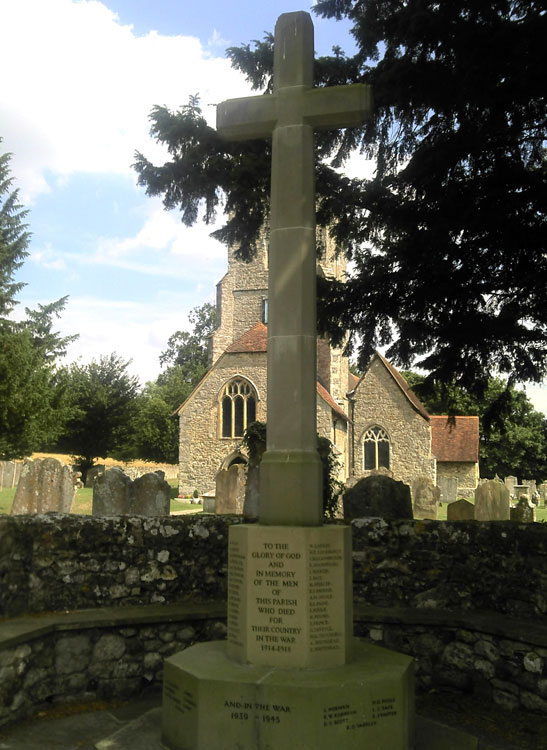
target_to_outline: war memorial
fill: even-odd
[[[229,535],[228,595],[228,640],[197,644],[165,660],[162,741],[169,750],[259,750],[283,750],[291,745],[318,750],[336,747],[347,750],[369,747],[406,750],[413,745],[413,658],[353,639],[351,535],[349,526],[322,526],[321,466],[316,447],[316,355],[314,129],[360,126],[371,113],[371,91],[363,84],[313,88],[313,25],[307,12],[282,14],[275,28],[273,94],[221,102],[217,109],[217,129],[222,136],[231,140],[272,137],[268,354],[268,444],[261,466],[259,523],[232,526]]]

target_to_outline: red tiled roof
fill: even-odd
[[[238,339],[229,346],[226,350],[227,353],[258,352],[267,352],[267,326],[260,322],[247,331]]]
[[[321,383],[317,382],[317,392],[320,397],[340,416],[346,421],[348,421],[348,417],[343,410],[335,401],[332,396]]]
[[[359,377],[355,375],[350,371],[349,373],[348,371],[348,391],[350,392],[355,389],[360,379]]]
[[[437,461],[446,462],[477,462],[479,458],[479,418],[475,416],[454,416],[453,421],[447,416],[430,416],[432,439],[432,446],[431,450]]]

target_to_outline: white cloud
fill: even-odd
[[[95,252],[79,253],[56,250],[49,242],[46,246],[31,250],[30,261],[45,268],[60,270],[70,268],[74,271],[77,267],[100,266],[134,271],[150,276],[162,276],[172,279],[181,279],[195,283],[206,282],[211,289],[224,272],[226,264],[226,250],[224,245],[209,236],[216,227],[212,225],[207,226],[200,221],[190,228],[182,224],[176,212],[166,212],[158,199],[151,199],[147,204],[146,217],[142,226],[134,235],[127,237],[97,237]]]
[[[213,299],[204,299],[197,286],[193,291],[179,294],[158,292],[154,297],[143,302],[135,302],[122,299],[108,301],[94,296],[70,297],[62,317],[55,322],[55,329],[65,336],[80,333],[79,339],[70,345],[64,363],[79,361],[85,364],[115,351],[124,361],[133,360],[128,370],[139,377],[141,384],[156,378],[160,371],[159,356],[166,348],[169,336],[178,330],[190,330],[188,315],[191,309]],[[37,308],[38,300],[27,299],[24,304],[32,309]],[[22,308],[19,312],[19,319],[24,315]]]
[[[130,26],[123,26],[112,11],[96,0],[3,0],[0,4],[0,64],[6,72],[0,91],[0,116],[4,146],[14,153],[12,168],[26,204],[39,192],[47,192],[52,175],[65,175],[76,172],[100,172],[131,173],[136,148],[154,157],[159,148],[150,140],[148,115],[155,103],[175,109],[186,103],[190,94],[201,93],[205,115],[212,121],[215,110],[210,106],[230,96],[244,96],[250,91],[242,75],[232,69],[228,60],[210,55],[196,38],[181,35],[168,37],[152,32],[140,37],[135,35]]]

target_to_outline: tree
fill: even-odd
[[[364,81],[374,86],[375,117],[365,128],[316,134],[317,223],[330,227],[341,248],[353,262],[354,273],[347,281],[321,280],[319,284],[319,328],[339,343],[348,331],[350,349],[358,346],[361,368],[379,346],[395,364],[407,368],[414,363],[430,373],[427,384],[452,381],[457,385],[485,389],[492,371],[508,375],[510,382],[540,380],[546,374],[547,310],[543,300],[547,271],[544,237],[546,196],[545,152],[544,43],[547,21],[542,2],[517,0],[320,0],[314,8],[321,16],[351,19],[358,52],[351,59],[335,48],[332,56],[316,61],[315,84],[319,86]],[[169,149],[170,160],[159,168],[137,153],[135,166],[140,182],[151,195],[161,195],[167,208],[179,207],[185,224],[195,223],[200,203],[205,204],[205,221],[211,221],[225,196],[226,223],[214,236],[239,247],[240,255],[250,255],[268,212],[270,142],[224,143],[204,120],[195,97],[177,113],[158,106],[151,112],[152,134]],[[243,71],[256,89],[271,91],[272,37],[268,34],[263,41],[227,50],[234,66]],[[356,147],[377,158],[377,170],[373,180],[349,179],[336,170]]]
[[[452,415],[479,415],[480,443],[480,469],[482,477],[493,478],[496,474],[501,477],[514,474],[521,478],[534,478],[541,481],[547,478],[547,419],[542,413],[535,411],[525,392],[507,384],[499,378],[491,378],[480,401],[472,394],[457,386],[436,384],[433,391],[421,392],[425,377],[414,372],[402,372],[403,376],[423,401],[430,414],[435,415],[448,414],[450,410]]]
[[[18,331],[8,326],[0,327],[0,459],[7,460],[28,456],[33,452],[44,448],[58,437],[67,413],[64,387],[50,366],[45,366],[41,353],[34,345],[30,333],[25,330]]]
[[[178,462],[178,425],[174,412],[188,396],[206,372],[208,364],[208,340],[215,324],[216,310],[213,305],[206,303],[201,306],[194,308],[189,315],[189,320],[193,327],[192,332],[177,331],[169,337],[167,349],[160,356],[160,363],[167,366],[154,383],[147,383],[139,397],[135,420],[133,426],[132,450],[135,457],[158,462],[174,463]]]
[[[192,389],[204,375],[208,366],[208,343],[209,337],[215,327],[216,317],[216,308],[208,302],[193,309],[189,314],[189,320],[193,327],[192,333],[184,331],[177,331],[169,337],[167,348],[160,356],[160,365],[178,366],[178,376]],[[162,374],[158,380],[162,384]]]
[[[13,179],[10,175],[10,164],[11,154],[3,152],[0,156],[0,322],[6,324],[8,315],[16,304],[15,296],[25,284],[14,282],[14,274],[20,268],[28,254],[27,250],[30,239],[30,234],[25,219],[28,213],[19,203],[18,190],[12,190]]]
[[[57,445],[59,449],[73,454],[79,457],[79,463],[83,474],[93,465],[95,457],[105,457],[125,448],[131,443],[131,427],[135,413],[139,385],[138,378],[127,373],[130,361],[125,362],[113,352],[110,356],[102,356],[99,361],[93,360],[87,365],[73,364],[65,372],[71,415]]]
[[[66,414],[66,402],[63,382],[57,370],[57,360],[66,353],[66,346],[78,336],[62,337],[53,330],[53,317],[59,317],[66,304],[67,297],[46,305],[40,305],[36,311],[26,308],[27,319],[20,324],[9,318],[17,302],[15,297],[25,284],[13,281],[15,274],[27,257],[30,235],[25,219],[28,212],[19,204],[18,191],[12,189],[13,180],[9,171],[10,153],[0,154],[0,459],[21,458],[45,447],[59,436]]]

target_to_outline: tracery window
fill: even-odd
[[[365,434],[363,439],[364,461],[364,469],[367,470],[377,469],[381,467],[390,468],[390,443],[389,438],[385,430],[377,425],[368,429]]]
[[[222,437],[227,438],[242,437],[248,425],[256,420],[256,396],[254,388],[245,380],[237,378],[228,382],[222,390],[220,399],[221,417],[220,421]]]

